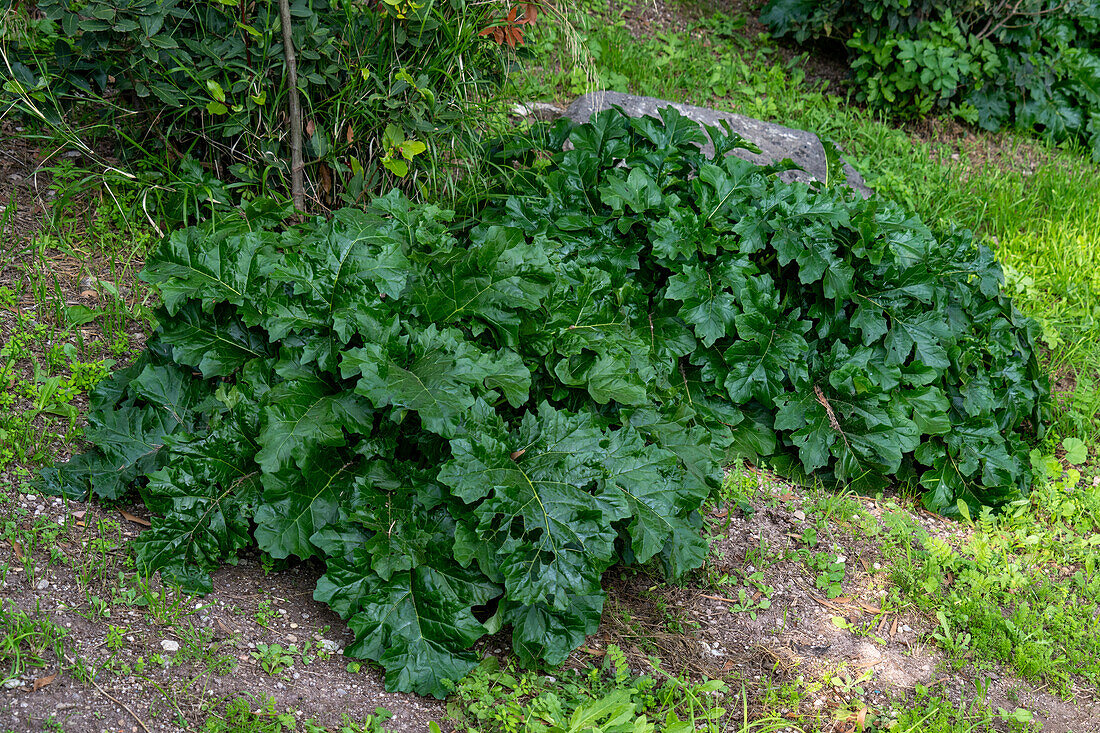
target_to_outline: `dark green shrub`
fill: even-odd
[[[176,232],[148,259],[143,275],[164,297],[158,327],[142,360],[101,383],[92,401],[87,436],[95,448],[43,474],[46,491],[114,499],[135,490],[157,516],[136,543],[138,566],[194,588],[209,588],[208,572],[253,542],[275,558],[320,556],[328,566],[315,594],[348,620],[358,639],[348,653],[381,662],[391,687],[441,695],[477,661],[469,648],[478,638],[508,624],[520,659],[559,663],[597,627],[604,600],[599,577],[611,564],[660,560],[674,576],[699,565],[705,554],[697,508],[721,480],[723,459],[745,455],[861,490],[877,490],[895,480],[920,480],[928,507],[955,514],[959,502],[998,504],[1026,493],[1031,479],[1025,435],[1039,429],[1048,389],[1034,357],[1034,326],[1000,293],[1001,273],[990,252],[961,231],[939,242],[922,223],[893,204],[779,181],[770,170],[725,154],[740,142],[713,131],[720,158],[702,157],[700,128],[669,109],[661,121],[608,111],[582,127],[561,121],[537,149],[508,145],[509,154],[542,167],[465,221],[392,192],[363,210],[342,209],[330,220],[282,229],[280,211],[251,208],[234,220]]]
[[[194,3],[171,0],[41,0],[37,7],[53,24],[53,54],[31,47],[16,50],[15,69],[25,88],[40,98],[85,99],[90,112],[121,128],[133,143],[120,146],[122,156],[143,151],[197,159],[205,169],[185,168],[183,176],[208,187],[213,177],[227,182],[220,194],[243,185],[252,191],[286,191],[289,166],[287,91],[278,4],[274,0],[246,3],[224,0]],[[350,203],[399,183],[414,196],[424,191],[447,194],[474,156],[467,156],[468,132],[484,124],[479,108],[500,87],[507,60],[496,43],[477,36],[499,10],[498,4],[447,0],[385,0],[293,0],[293,33],[305,125],[305,154],[310,196],[322,207]]]
[[[800,43],[816,38],[834,38],[848,45],[857,99],[900,116],[920,115],[943,110],[992,131],[1011,123],[1037,131],[1052,141],[1080,140],[1091,148],[1094,159],[1100,159],[1100,26],[1100,3],[1096,0],[1026,0],[1022,2],[977,3],[972,0],[924,0],[881,3],[868,0],[770,0],[760,16],[778,36],[790,36]]]

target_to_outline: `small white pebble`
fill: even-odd
[[[178,651],[180,647],[179,643],[173,640],[162,640],[160,644],[163,650],[167,652],[173,653]]]

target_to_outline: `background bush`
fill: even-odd
[[[1095,0],[1032,0],[980,3],[973,0],[894,0],[885,3],[866,0],[770,0],[762,11],[762,19],[779,36],[789,36],[800,43],[813,39],[835,39],[847,45],[858,100],[896,115],[913,116],[943,110],[993,131],[1010,123],[1037,131],[1052,141],[1079,140],[1090,147],[1094,159],[1100,159],[1100,3]]]
[[[277,3],[273,0],[243,3],[227,0],[195,3],[172,0],[40,0],[33,24],[11,55],[14,78],[6,91],[38,101],[59,126],[62,117],[83,112],[123,132],[119,156],[184,161],[174,167],[198,199],[228,201],[233,188],[245,187],[250,194],[289,190],[288,117],[282,36]],[[503,4],[444,0],[294,0],[291,5],[299,87],[304,116],[307,190],[315,205],[327,207],[364,200],[365,195],[399,185],[413,195],[450,195],[458,181],[468,182],[480,156],[470,154],[474,131],[486,124],[482,108],[503,82],[507,59],[499,44],[479,34],[507,9]]]

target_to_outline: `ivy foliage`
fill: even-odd
[[[669,108],[660,120],[603,112],[588,125],[556,124],[536,148],[510,152],[550,161],[469,220],[391,192],[366,208],[284,229],[284,212],[254,204],[233,221],[173,232],[147,262],[142,277],[162,293],[159,327],[141,359],[104,381],[94,395],[87,435],[95,448],[42,474],[52,492],[113,499],[135,490],[157,516],[136,542],[139,566],[197,591],[212,587],[208,573],[252,543],[274,558],[321,558],[327,569],[314,594],[348,620],[358,639],[347,653],[381,663],[390,688],[439,695],[476,664],[475,641],[507,625],[520,659],[558,664],[597,627],[604,601],[600,575],[614,563],[662,562],[674,576],[701,565],[705,552],[698,507],[720,481],[723,461],[736,454],[869,491],[899,480],[920,480],[928,507],[949,513],[961,502],[993,505],[1027,492],[1030,479],[1024,433],[1039,427],[1048,390],[1035,359],[1033,325],[1000,293],[1001,274],[991,254],[962,231],[940,239],[893,203],[855,198],[848,190],[781,183],[771,170],[725,155],[741,141],[713,129],[717,158],[702,157],[702,130]]]

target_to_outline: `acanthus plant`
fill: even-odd
[[[42,484],[55,493],[116,499],[135,492],[157,516],[135,543],[138,566],[194,591],[210,590],[209,572],[253,543],[274,558],[321,558],[328,567],[314,594],[347,619],[358,640],[346,652],[381,663],[390,688],[440,696],[476,662],[475,641],[507,625],[520,659],[558,664],[597,627],[604,601],[600,575],[615,563],[660,562],[677,577],[703,563],[705,551],[698,508],[719,482],[724,462],[740,455],[866,491],[897,481],[920,481],[928,507],[951,514],[959,504],[998,504],[1027,492],[1030,477],[1025,436],[1040,430],[1048,387],[1034,355],[1035,328],[1000,292],[1001,273],[990,252],[962,231],[940,238],[896,205],[834,188],[781,183],[773,173],[727,154],[742,141],[715,129],[716,158],[701,155],[702,130],[670,109],[661,120],[604,112],[588,124],[556,123],[535,146],[513,146],[510,155],[549,158],[546,170],[524,169],[511,189],[462,221],[436,206],[413,204],[396,192],[324,220],[284,228],[285,211],[253,203],[236,218],[171,233],[148,260],[142,277],[162,294],[159,325],[142,357],[98,386],[88,418],[89,451],[43,473]]]

